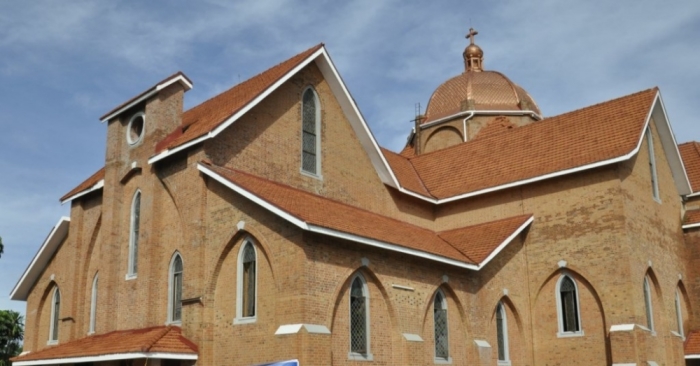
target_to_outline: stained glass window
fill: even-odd
[[[317,159],[318,154],[317,149],[318,127],[318,120],[317,102],[314,93],[311,89],[307,89],[303,96],[302,105],[302,170],[309,173],[317,174]]]
[[[178,322],[176,321],[181,321],[182,307],[182,298],[183,276],[183,264],[182,260],[180,256],[176,254],[172,264],[172,270],[171,305],[172,317],[171,321]]]
[[[138,245],[140,225],[140,210],[141,192],[137,191],[134,197],[132,205],[131,218],[130,243],[129,248],[129,263],[128,274],[133,275],[137,274],[138,256]]]
[[[654,330],[652,303],[650,287],[648,277],[647,275],[644,280],[644,297],[646,308],[646,314],[647,326],[650,330]]]
[[[505,310],[503,304],[499,303],[496,310],[497,339],[498,353],[498,361],[508,361],[507,339],[506,318]]]
[[[50,340],[53,341],[57,341],[58,339],[59,328],[60,312],[60,301],[61,295],[57,286],[54,291],[53,301],[52,303],[53,307],[52,312],[52,322]]]
[[[566,332],[578,332],[580,329],[579,325],[577,297],[576,287],[572,279],[565,275],[561,281],[559,290],[560,294],[563,331]]]
[[[447,307],[442,292],[438,291],[435,296],[434,303],[434,322],[435,344],[435,357],[441,359],[447,360],[449,356],[448,329]]]
[[[350,334],[351,352],[362,354],[367,354],[367,304],[364,289],[364,284],[360,278],[361,277],[356,277],[352,283],[350,294]]]
[[[251,317],[255,316],[256,284],[256,255],[252,243],[247,243],[244,248],[242,261],[243,269],[243,289],[242,294],[243,298],[242,303],[242,317]]]

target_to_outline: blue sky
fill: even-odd
[[[395,151],[402,147],[410,128],[416,102],[424,107],[437,85],[463,71],[461,53],[468,42],[464,37],[471,25],[479,31],[476,41],[485,52],[484,68],[502,72],[531,93],[545,116],[551,116],[659,85],[678,142],[700,139],[696,110],[700,95],[700,1],[665,2],[640,0],[594,1],[543,0],[535,1],[435,1],[363,0],[348,2],[316,1],[183,1],[155,2],[43,1],[0,2],[0,233],[6,250],[0,261],[0,308],[24,311],[25,303],[8,300],[10,291],[59,217],[70,214],[68,205],[61,206],[57,199],[101,167],[104,161],[106,126],[98,121],[99,116],[179,69],[192,79],[195,87],[185,95],[186,109],[322,41],[380,143]]]

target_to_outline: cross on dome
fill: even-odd
[[[477,35],[478,35],[478,31],[477,31],[472,28],[470,28],[469,31],[469,33],[464,37],[470,39],[470,44],[474,44],[474,36]]]

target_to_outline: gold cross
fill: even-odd
[[[474,36],[478,34],[479,33],[472,28],[470,28],[469,33],[464,37],[470,39],[470,44],[474,44]]]

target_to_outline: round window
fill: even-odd
[[[132,116],[127,127],[127,140],[129,144],[133,145],[139,142],[143,136],[144,132],[145,117],[144,113],[140,112]]]

